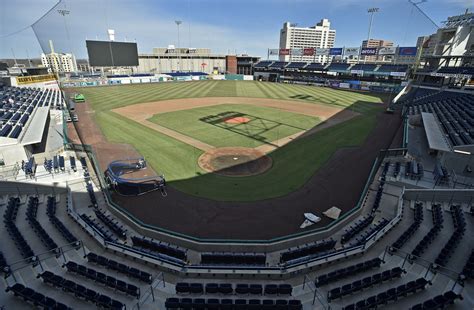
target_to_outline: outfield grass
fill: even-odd
[[[87,88],[80,89],[95,111],[96,120],[106,137],[113,142],[128,143],[135,147],[155,170],[164,173],[169,185],[190,194],[217,200],[236,201],[255,201],[285,195],[302,186],[330,157],[338,148],[358,145],[363,142],[375,125],[375,115],[380,109],[381,97],[367,93],[359,93],[307,86],[245,81],[206,81],[202,82],[163,83]],[[273,160],[273,167],[265,173],[257,176],[238,178],[225,177],[206,173],[198,167],[197,159],[203,153],[197,149],[112,112],[113,108],[139,103],[178,98],[211,97],[217,96],[229,97],[237,96],[280,99],[300,101],[326,104],[351,109],[362,114],[349,121],[332,127],[300,140],[292,142],[270,154]]]
[[[253,148],[291,135],[311,128],[320,123],[320,118],[279,110],[281,109],[238,104],[222,104],[220,105],[197,108],[158,114],[149,119],[152,122],[171,129],[216,147],[236,146]],[[247,123],[237,124],[227,124],[222,118],[218,118],[216,122],[207,122],[203,119],[225,112],[233,112],[241,114],[251,120]]]

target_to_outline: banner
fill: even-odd
[[[314,48],[304,48],[303,51],[303,55],[306,56],[314,56],[315,50]]]
[[[361,75],[365,72],[362,70],[351,70],[351,72],[350,70],[351,74],[356,74]]]
[[[361,51],[360,55],[368,56],[372,55],[376,55],[377,53],[377,48],[362,48]]]
[[[358,56],[359,54],[359,48],[357,47],[347,47],[349,48],[344,48],[344,56]]]
[[[302,56],[303,54],[303,49],[301,48],[295,48],[291,50],[291,55]]]
[[[401,56],[416,56],[417,52],[417,48],[415,47],[399,47],[398,54]]]
[[[290,55],[290,49],[280,49],[279,51],[279,55]]]
[[[329,48],[316,48],[316,55],[328,55],[329,53]]]
[[[396,50],[396,47],[380,47],[378,50],[378,54],[381,55],[391,55],[395,54]]]
[[[20,85],[36,83],[51,81],[54,81],[55,79],[55,75],[53,74],[48,74],[44,75],[26,76],[16,77],[17,84]]]
[[[279,49],[269,49],[269,55],[279,55]]]
[[[329,51],[329,55],[334,55],[332,56],[338,55],[342,55],[342,53],[343,49],[341,48],[330,48]]]

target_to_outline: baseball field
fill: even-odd
[[[83,88],[79,90],[85,96],[90,109],[89,113],[108,143],[117,143],[130,145],[145,158],[154,171],[165,175],[169,187],[190,195],[218,201],[259,201],[286,195],[302,187],[338,150],[360,146],[374,129],[377,123],[376,117],[383,109],[383,103],[388,97],[367,93],[359,93],[319,87],[248,81],[199,81],[193,82],[143,84]],[[271,164],[261,171],[248,173],[243,167],[240,176],[226,176],[210,171],[209,167],[219,170],[232,168],[232,160],[240,167],[245,161],[238,151],[243,148],[264,154]],[[225,157],[208,156],[207,170],[202,165],[203,155],[209,152],[216,153],[221,149],[235,148],[236,155]],[[115,159],[125,158],[126,154],[115,153]]]

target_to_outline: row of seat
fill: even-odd
[[[346,267],[341,268],[323,275],[316,277],[315,282],[316,287],[320,287],[327,284],[338,281],[347,277],[360,273],[364,272],[373,268],[379,268],[383,261],[377,257],[372,259],[359,263]]]
[[[391,246],[391,251],[396,251],[397,249],[401,249],[406,242],[412,237],[419,228],[423,220],[423,204],[420,202],[416,202],[414,208],[414,221],[399,237]]]
[[[341,238],[341,243],[344,243],[348,241],[363,230],[373,222],[374,216],[371,214],[356,222],[354,226],[351,225],[344,233]]]
[[[107,241],[112,241],[116,240],[115,235],[111,232],[104,226],[97,222],[89,216],[84,213],[80,215],[80,217],[85,223],[91,227],[95,228],[95,230],[99,232],[102,237]]]
[[[2,252],[0,250],[0,271],[3,272],[7,277],[10,273],[10,267],[7,262]]]
[[[428,247],[436,238],[443,227],[443,212],[441,206],[438,204],[433,204],[432,209],[433,226],[430,230],[416,246],[411,253],[414,257],[420,257]]]
[[[466,262],[461,273],[465,278],[470,279],[474,279],[474,250],[472,250],[471,253]]]
[[[259,309],[288,310],[301,310],[304,309],[300,300],[285,300],[281,299],[275,300],[266,299],[262,300],[256,299],[252,299],[248,300],[244,299],[209,299],[197,298],[193,299],[189,298],[167,298],[165,302],[165,308],[170,310],[181,309],[192,309],[199,310],[197,309],[220,310],[255,310]]]
[[[464,235],[466,228],[466,224],[462,209],[459,205],[451,206],[452,217],[455,230],[440,252],[435,260],[435,263],[440,266],[446,266],[449,259],[453,254],[456,248],[461,241]]]
[[[83,265],[78,264],[72,261],[68,261],[67,263],[63,265],[68,271],[85,277],[89,279],[102,284],[112,289],[116,289],[116,290],[131,296],[138,298],[140,297],[140,289],[136,286],[117,279],[115,277],[107,275],[103,273],[87,267]]]
[[[235,289],[231,283],[208,283],[204,285],[201,283],[196,283],[178,282],[175,288],[177,294],[184,294],[188,293],[195,294],[222,294],[227,295],[236,294],[243,295],[247,294],[258,295],[291,295],[293,290],[292,284],[267,284],[264,286],[260,284],[236,284]]]
[[[56,205],[57,205],[55,197],[51,196],[50,195],[47,199],[47,215],[49,219],[49,220],[53,225],[59,232],[67,241],[69,244],[77,242],[78,240],[70,231],[58,217],[56,217]]]
[[[266,262],[266,254],[250,253],[201,253],[201,265],[236,265],[259,266],[265,266]]]
[[[112,259],[109,259],[103,256],[96,254],[92,252],[88,252],[86,256],[88,261],[118,272],[150,284],[152,283],[152,277],[150,273],[140,270],[136,268],[125,265],[126,264],[119,263]]]
[[[463,299],[461,295],[456,293],[452,291],[448,291],[443,294],[440,294],[436,296],[421,303],[415,305],[410,308],[410,310],[433,310],[444,309],[454,304],[454,302],[458,299]]]
[[[401,169],[401,164],[400,162],[396,162],[395,165],[393,172],[393,177],[397,178],[400,173]]]
[[[382,170],[379,184],[373,205],[371,211],[374,216],[376,214],[375,213],[378,209],[380,206],[380,204],[386,180],[386,176],[390,166],[390,162],[388,160],[387,163],[386,161]]]
[[[120,239],[125,240],[127,236],[126,235],[127,230],[114,219],[109,215],[105,214],[106,213],[99,209],[94,210],[95,213],[97,218],[103,222],[109,229],[117,235]]]
[[[366,243],[371,236],[375,233],[381,230],[389,223],[389,219],[382,218],[376,223],[357,237],[355,242],[351,243],[351,245],[356,246],[358,246]]]
[[[356,280],[351,283],[345,284],[335,288],[331,289],[328,293],[327,298],[329,302],[335,299],[341,298],[345,296],[376,285],[386,281],[390,281],[397,278],[400,278],[404,272],[403,268],[397,267],[369,276],[365,277],[362,279]]]
[[[326,240],[322,240],[315,243],[309,244],[282,252],[280,256],[280,263],[288,263],[293,260],[298,259],[303,257],[315,255],[333,249],[336,244],[336,240],[332,239],[328,239]]]
[[[389,289],[376,295],[360,300],[355,303],[345,306],[342,310],[368,309],[374,309],[382,306],[390,302],[393,302],[401,298],[405,297],[409,295],[415,294],[420,291],[425,289],[427,284],[431,284],[424,278],[419,278],[409,282]]]
[[[27,220],[35,233],[39,238],[43,244],[47,249],[51,251],[55,250],[56,251],[58,250],[58,246],[56,243],[47,232],[36,219],[39,202],[38,197],[29,197],[28,205],[26,215]]]
[[[88,288],[73,281],[64,278],[49,271],[44,271],[42,274],[38,274],[37,278],[41,278],[45,284],[49,284],[64,291],[64,292],[71,293],[77,298],[93,303],[99,308],[110,309],[125,310],[126,306],[119,301],[113,299],[106,295],[99,293],[92,289]]]
[[[19,251],[24,259],[32,259],[35,255],[33,251],[23,236],[18,229],[15,224],[16,217],[18,212],[18,210],[20,203],[20,199],[17,197],[11,197],[8,202],[6,210],[4,214],[4,223],[8,233]]]
[[[5,292],[12,292],[16,296],[20,297],[24,300],[31,303],[33,306],[43,308],[41,309],[64,310],[68,310],[72,309],[64,304],[59,302],[52,298],[44,295],[34,290],[19,283],[15,283],[15,284],[6,288]]]
[[[153,240],[144,237],[132,236],[131,238],[134,246],[150,250],[154,252],[175,258],[184,261],[187,259],[186,250],[183,249],[176,246],[172,246],[161,242],[157,242]]]

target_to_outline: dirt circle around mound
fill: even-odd
[[[231,177],[241,177],[257,175],[263,173],[272,167],[272,159],[263,152],[255,149],[242,147],[224,147],[208,150],[199,157],[198,162],[199,166],[204,170],[208,172]]]
[[[225,119],[225,121],[223,122],[230,124],[242,124],[250,122],[250,118],[244,117],[230,117],[232,118]]]

